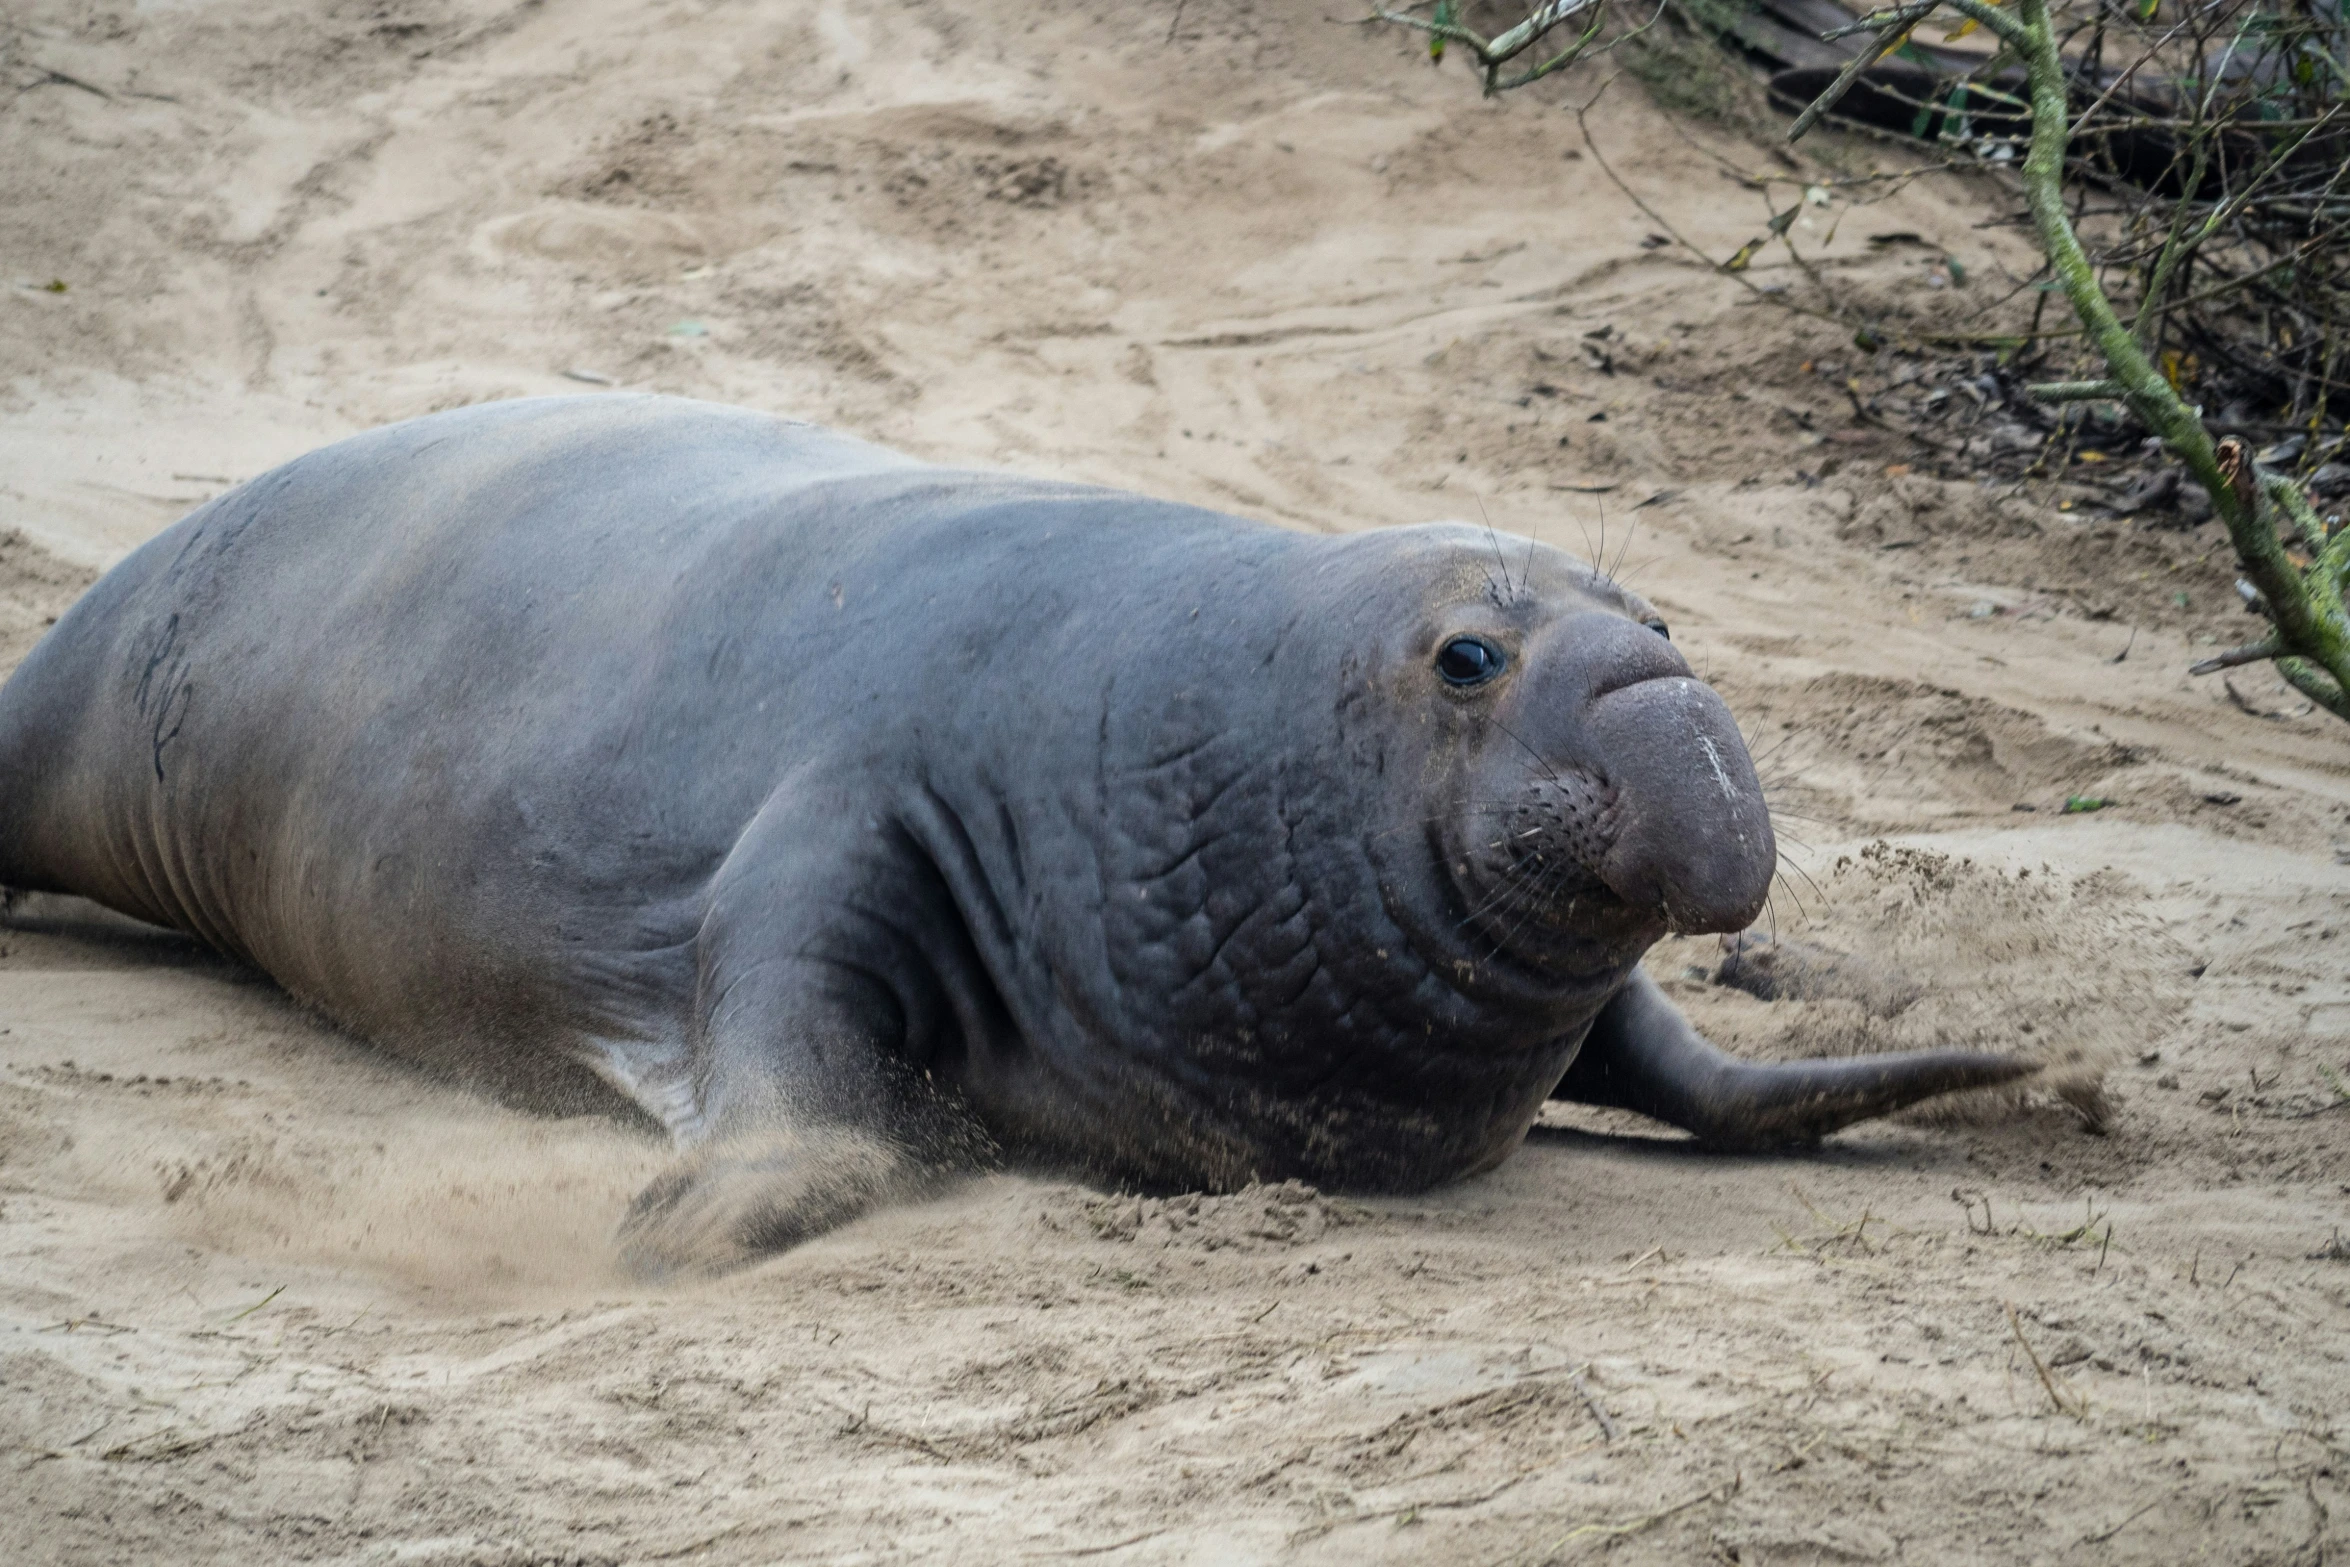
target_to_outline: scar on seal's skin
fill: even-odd
[[[138,673],[134,699],[140,713],[152,716],[151,761],[157,782],[165,780],[164,749],[179,735],[194,689],[184,678],[188,662],[179,653],[180,615],[174,612],[165,618],[142,664],[134,660]]]

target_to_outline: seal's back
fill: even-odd
[[[570,1027],[607,1035],[645,1027],[636,998],[666,987],[695,920],[694,892],[772,782],[772,767],[729,765],[789,726],[712,722],[688,702],[747,711],[787,704],[794,598],[816,605],[891,526],[1023,481],[959,476],[807,424],[683,399],[608,395],[483,404],[373,431],[297,459],[206,504],[134,553],[75,604],[0,690],[0,888],[79,894],[256,963],[301,997],[379,1036],[398,1020],[412,1033],[461,1016],[469,1032],[568,1011]]]

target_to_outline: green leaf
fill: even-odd
[[[2067,798],[2062,808],[2062,814],[2082,814],[2096,812],[2114,803],[2107,798],[2087,795],[2074,795]]]

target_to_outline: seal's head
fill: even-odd
[[[1142,1065],[1166,1089],[1164,1126],[1115,1129],[1125,1164],[1197,1169],[1318,1171],[1356,1187],[1421,1185],[1495,1162],[1513,1147],[1644,949],[1665,933],[1742,929],[1762,907],[1777,855],[1760,787],[1731,715],[1677,653],[1653,607],[1564,553],[1460,524],[1322,538],[1276,535],[1220,576],[1118,606],[1098,718],[1100,773],[1072,783],[1068,804],[1092,844],[1081,860],[1099,890],[1100,922],[1072,932],[1057,970],[1061,996],[1083,1003],[1085,1046],[1064,1057],[1072,1081],[1109,1053]],[[1082,993],[1067,980],[1082,969],[1100,977]]]
[[[1387,649],[1385,683],[1399,712],[1417,707],[1427,871],[1415,880],[1444,894],[1452,931],[1418,930],[1426,948],[1466,946],[1471,956],[1563,982],[1622,970],[1661,934],[1743,930],[1761,910],[1776,864],[1776,844],[1758,780],[1735,723],[1714,691],[1694,677],[1654,606],[1567,555],[1458,525],[1413,531],[1399,576],[1414,602],[1410,616],[1399,615]]]

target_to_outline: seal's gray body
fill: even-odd
[[[65,616],[0,693],[0,885],[76,893],[238,954],[359,1033],[541,1099],[609,1082],[688,1141],[848,1127],[886,1150],[837,1182],[872,1196],[895,1163],[934,1164],[986,1141],[1126,1176],[1208,1185],[1293,1174],[1358,1188],[1424,1185],[1505,1157],[1591,1036],[1583,1096],[1672,1113],[1671,1092],[1735,1098],[1718,1057],[1659,1092],[1593,1020],[1664,1005],[1626,990],[1639,952],[1663,930],[1741,924],[1770,874],[1767,821],[1727,716],[1619,602],[1555,604],[1457,527],[1321,538],[1110,491],[937,469],[802,424],[674,399],[604,397],[491,404],[387,428],[311,454],[208,504],[138,551]],[[1475,705],[1427,676],[1426,603],[1510,644],[1526,680],[1575,651],[1573,714],[1518,758]],[[1582,834],[1538,894],[1519,859],[1478,868],[1490,780],[1504,761]],[[788,1241],[863,1198],[726,1199],[741,1248]],[[1973,1072],[1903,1082],[1907,1097],[1989,1077]],[[1482,873],[1516,900],[1479,908]]]

